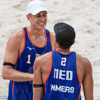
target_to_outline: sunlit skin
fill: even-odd
[[[27,17],[30,22],[30,26],[34,29],[37,30],[35,29],[39,30],[43,30],[45,27],[47,23],[47,12],[46,11],[42,11],[37,14],[36,15],[28,14]]]
[[[23,82],[23,86],[25,84],[26,85],[30,88],[25,87],[25,88],[22,92],[27,89],[27,93],[21,94],[25,95],[21,98],[25,97],[28,100],[29,100],[30,97],[32,99],[32,91],[34,90],[31,90],[32,87],[30,83],[26,83],[28,81],[33,81],[34,75],[34,73],[30,73],[28,72],[30,71],[32,72],[31,65],[28,64],[34,64],[34,60],[33,61],[31,56],[35,57],[34,58],[34,59],[39,56],[40,55],[36,53],[41,53],[43,54],[48,51],[48,52],[55,49],[55,34],[49,31],[50,30],[45,30],[45,27],[47,23],[47,11],[45,11],[42,9],[41,9],[42,11],[38,13],[38,12],[37,11],[38,9],[40,10],[36,4],[37,8],[33,10],[33,11],[37,12],[37,13],[36,15],[32,15],[31,13],[26,15],[27,20],[28,18],[29,24],[28,26],[24,26],[24,29],[19,30],[19,31],[12,34],[9,39],[7,43],[4,59],[3,63],[4,62],[8,62],[12,64],[17,65],[15,69],[12,66],[8,65],[3,65],[2,72],[2,78],[6,80],[12,80],[13,83],[18,82]],[[18,100],[19,94],[21,97],[20,89],[22,88],[19,88],[21,85],[21,83],[19,87],[18,87],[15,86],[15,84],[11,85],[12,89],[9,89],[9,93],[8,98],[10,97],[11,99],[14,95],[16,99],[17,100]],[[16,95],[14,94],[14,90],[15,92],[17,88],[18,88],[18,90]],[[29,49],[28,51],[28,47],[34,49],[33,51]],[[51,49],[48,48],[47,44],[52,44],[49,46]],[[36,46],[38,48],[38,52],[37,49],[36,51],[34,46]],[[22,58],[23,55],[27,58],[22,60],[23,56]],[[24,68],[26,69],[24,73],[23,67]],[[30,95],[27,94],[29,90],[30,94]],[[19,59],[21,57],[21,61],[20,63]],[[23,62],[27,64],[24,66]],[[21,67],[21,70],[17,69],[20,67]],[[16,83],[17,86],[18,86],[19,83]],[[48,37],[49,38],[50,36],[50,41],[49,41]],[[26,51],[25,52],[25,53],[22,52]],[[40,49],[43,48],[42,50]],[[21,63],[22,65],[19,64]],[[43,50],[44,48],[44,52]]]
[[[82,85],[85,99],[83,100],[93,100],[93,82],[92,71],[92,67],[90,61],[86,58],[85,58],[78,54],[76,54],[76,64],[77,74],[79,78],[80,83],[82,83],[79,85]],[[45,83],[46,79],[49,77],[50,71],[51,70],[55,69],[53,68],[50,69],[50,65],[52,68],[51,64],[52,66],[51,62],[52,64],[51,60],[52,56],[51,57],[51,52],[47,53],[36,58],[34,64],[34,75],[33,84],[41,84]],[[33,91],[34,95],[33,96],[33,100],[41,100],[42,95],[43,93],[43,89],[45,88],[41,87],[37,87],[39,88],[33,87]],[[59,50],[60,53],[66,55],[70,52],[70,48],[68,49],[62,49],[58,43],[56,43],[57,47],[56,50]],[[54,91],[53,91],[50,96],[52,95],[55,96]],[[53,79],[55,78],[53,76],[51,79],[54,81]],[[74,100],[76,100],[75,97]],[[45,98],[44,100],[46,100]],[[72,100],[71,98],[70,100]],[[79,98],[78,100],[80,100]]]
[[[37,14],[35,15],[30,14],[26,15],[27,18],[30,24],[27,27],[29,35],[33,43],[38,46],[43,47],[45,43],[46,40],[44,32],[45,27],[47,23],[47,13],[46,11],[42,11]],[[23,32],[22,28],[21,30],[11,35],[7,43],[6,51],[5,54],[4,58],[4,62],[9,62],[15,65],[18,59],[18,57],[21,53],[23,49],[24,43],[25,42],[24,39],[25,38]],[[27,73],[21,72],[17,70],[15,70],[11,67],[13,66],[8,66],[7,64],[6,68],[4,65],[2,71],[2,75],[3,79],[7,79],[15,81],[20,82],[32,81],[34,77],[34,74]],[[55,36],[52,32],[51,34],[51,38],[53,47],[53,51],[55,48]]]

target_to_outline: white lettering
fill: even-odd
[[[54,78],[58,79],[58,69],[54,69]]]
[[[51,85],[51,90],[54,90],[55,92],[55,85]]]
[[[65,70],[60,70],[59,75],[59,79],[64,80],[66,79],[62,76],[65,76]],[[64,73],[64,74],[63,75],[63,73]]]
[[[74,87],[71,87],[70,89],[70,93],[74,93]]]
[[[69,92],[69,87],[65,86],[67,87],[65,88],[66,92],[70,93]]]
[[[58,87],[56,84],[56,91],[61,91],[61,86]]]
[[[73,79],[73,71],[68,71],[56,69],[54,69],[54,78],[64,80],[69,80],[69,81]]]
[[[60,86],[62,87],[61,90],[63,92],[67,92],[65,90],[65,86]]]
[[[73,76],[73,72],[71,71],[66,71],[66,80],[72,80]]]
[[[59,85],[61,86],[51,84],[51,91],[54,90],[52,91],[57,91],[67,93],[74,93],[74,87],[63,86]]]

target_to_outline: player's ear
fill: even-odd
[[[26,16],[28,20],[29,21],[30,21],[30,17],[31,17],[29,13],[27,16],[26,14]]]
[[[26,15],[27,19],[29,19],[28,15]]]
[[[56,48],[60,46],[59,45],[57,41],[55,41],[56,43]]]

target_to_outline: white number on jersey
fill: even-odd
[[[62,57],[61,64],[62,66],[66,66],[66,57],[64,57],[63,59]]]
[[[30,60],[31,56],[32,55],[28,55],[28,61],[25,63],[31,64]]]

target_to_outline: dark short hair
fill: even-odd
[[[61,48],[66,49],[70,48],[70,46],[74,43],[75,37],[75,32],[73,27],[65,23],[61,23],[63,22],[59,23],[58,23],[54,25],[54,29],[56,36],[56,40],[60,46]]]

